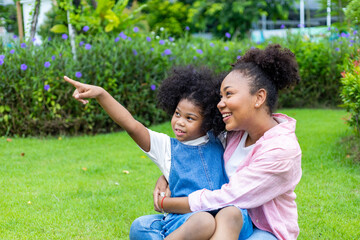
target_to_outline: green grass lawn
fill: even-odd
[[[132,141],[124,132],[104,135],[39,139],[35,138],[13,138],[10,142],[4,137],[0,138],[0,239],[127,239],[131,223],[136,217],[147,214],[153,214],[152,191],[156,180],[160,173],[158,169]],[[303,110],[293,109],[281,111],[297,119],[297,134],[303,153],[302,163],[303,177],[296,190],[301,232],[298,239],[360,239],[360,165],[352,163],[347,151],[340,143],[342,138],[350,134],[342,118],[347,115],[344,111],[334,110]],[[171,129],[168,123],[152,127],[154,130],[171,134]]]

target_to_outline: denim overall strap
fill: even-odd
[[[173,138],[171,140],[171,167],[169,179],[169,186],[173,197],[184,197],[197,190],[205,188],[211,190],[219,189],[223,184],[229,182],[225,172],[223,156],[224,149],[220,141],[209,131],[209,141],[205,144],[198,146],[192,146],[186,145]]]

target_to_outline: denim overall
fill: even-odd
[[[228,179],[225,170],[223,156],[224,149],[220,141],[210,132],[208,132],[209,142],[199,146],[192,146],[186,145],[175,139],[171,138],[171,166],[169,178],[169,186],[171,191],[172,197],[185,197],[196,190],[205,189],[211,190],[220,189],[222,185],[228,182]],[[129,236],[131,240],[159,240],[163,239],[179,227],[194,213],[183,214],[174,214],[170,213],[165,216],[160,214],[142,216],[138,218],[132,223]],[[244,221],[244,226],[238,239],[245,239],[253,232],[251,220],[247,213],[247,210],[241,209]]]
[[[209,141],[203,145],[195,146],[186,145],[174,138],[171,139],[171,166],[169,178],[169,187],[173,198],[174,197],[185,197],[196,190],[205,189],[211,190],[220,189],[222,185],[228,182],[228,179],[225,170],[223,156],[224,149],[220,141],[210,132],[208,132]],[[163,221],[164,224],[162,233],[165,237],[182,225],[193,213],[189,213],[185,214],[168,214]]]

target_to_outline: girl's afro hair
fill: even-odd
[[[210,69],[206,67],[195,67],[190,65],[188,66],[180,66],[172,68],[168,75],[168,77],[164,80],[159,88],[157,96],[159,108],[161,108],[170,115],[173,115],[180,100],[186,99],[192,102],[201,109],[201,113],[203,117],[202,130],[205,132],[212,130],[216,136],[217,135],[224,130],[225,126],[220,113],[216,106],[220,100],[219,90],[223,77],[217,75]]]

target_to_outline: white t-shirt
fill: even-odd
[[[171,141],[169,136],[165,134],[156,132],[148,129],[150,136],[150,152],[144,152],[159,168],[167,180],[169,181],[169,177],[171,165]],[[207,143],[209,140],[208,134],[198,138],[190,141],[185,141],[181,143],[192,146],[198,146]]]
[[[240,142],[236,148],[234,152],[230,158],[225,166],[225,169],[227,174],[229,178],[235,173],[241,161],[243,161],[253,148],[254,146],[254,144],[247,147],[245,147],[245,143],[249,133],[245,132]]]

